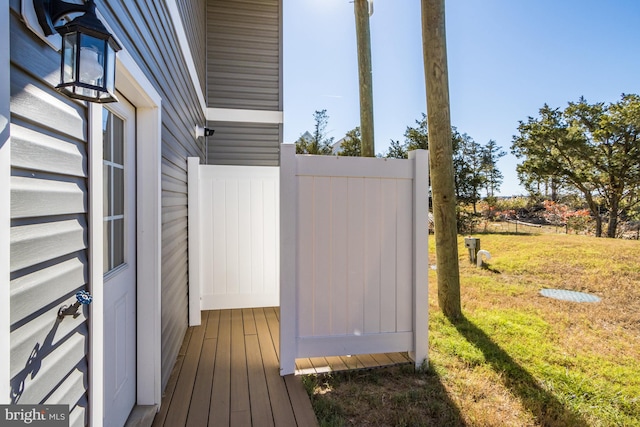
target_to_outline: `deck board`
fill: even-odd
[[[259,308],[255,309],[221,310],[202,312],[202,325],[188,328],[163,397],[161,408],[153,423],[154,427],[195,426],[285,426],[317,426],[317,421],[300,377],[290,375],[281,377],[279,367],[279,308]],[[319,374],[350,369],[366,369],[391,364],[412,363],[407,355],[402,353],[385,353],[383,354],[304,358],[295,360],[297,373]]]
[[[326,360],[327,360],[327,364],[331,369],[333,371],[340,371],[349,369],[347,367],[341,359],[342,358],[335,356],[331,356],[333,357],[327,357]]]
[[[301,378],[293,375],[288,375],[284,377],[288,392],[290,397],[296,420],[297,426],[313,426],[318,424],[310,401],[302,383]]]
[[[379,354],[371,354],[371,356],[375,361],[377,364],[382,366],[387,365],[391,365],[395,363],[386,355],[387,354],[381,353]]]
[[[255,323],[254,315],[252,309],[243,309],[242,312],[243,316],[244,332],[245,336],[248,335],[256,335],[257,333]]]
[[[236,422],[232,425],[238,425],[240,416],[244,416],[249,415],[249,424],[250,422],[250,414],[245,413],[250,408],[247,369],[247,360],[245,348],[244,330],[242,314],[241,310],[232,310],[231,319],[232,328],[231,335],[231,412],[240,412],[243,414],[235,414]],[[244,421],[239,424],[246,425]]]
[[[264,310],[254,310],[256,325],[261,352],[265,369],[265,374],[270,397],[274,420],[274,424],[278,426],[296,426],[295,418],[291,404],[284,381],[280,375],[278,359],[276,355],[276,350],[269,330]]]
[[[179,399],[172,399],[172,409],[167,415],[165,422],[166,425],[173,425],[178,426],[186,424],[194,384],[200,357],[202,345],[204,340],[205,327],[202,325],[194,327],[192,335],[188,345],[180,375],[174,393]],[[208,317],[208,313],[204,312],[202,317]]]
[[[327,373],[332,371],[332,369],[329,365],[329,363],[325,357],[315,357],[309,359],[315,370],[317,374]]]
[[[271,408],[269,392],[267,385],[261,353],[257,335],[252,334],[245,337],[247,357],[249,388],[251,411],[251,418],[256,423],[260,420],[260,424],[266,427],[273,426],[273,414]]]
[[[413,363],[413,361],[404,353],[384,353],[396,364],[404,364]]]
[[[270,334],[276,353],[276,357],[279,362],[279,354],[280,342],[279,338],[280,326],[279,320],[275,313],[276,309],[272,307],[264,309],[265,316],[267,320],[268,325]]]
[[[317,373],[314,367],[309,358],[299,358],[301,359],[296,359],[296,373],[302,375],[313,374]]]
[[[206,328],[205,335],[205,339],[214,339],[218,337],[218,331],[221,312],[219,309],[215,311],[208,311],[209,315]]]
[[[349,370],[359,369],[363,369],[364,367],[363,365],[358,362],[357,356],[340,356],[340,358],[347,368]]]
[[[160,410],[155,417],[152,426],[155,427],[163,426],[167,417],[171,402],[173,398],[181,369],[184,361],[184,357],[193,331],[193,329],[189,328],[186,333],[182,344],[179,350],[176,362],[165,389],[165,393],[162,399],[162,404]]]
[[[215,355],[217,344],[217,339],[205,339],[203,343],[200,360],[193,389],[193,394],[186,424],[188,426],[198,427],[208,425],[209,409],[211,397],[215,362]]]
[[[231,312],[226,310],[221,313],[219,322],[217,347],[211,399],[210,403],[209,422],[209,426],[220,425],[229,425],[230,413],[230,380],[231,368]]]

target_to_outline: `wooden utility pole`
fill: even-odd
[[[452,148],[449,92],[446,48],[444,0],[422,0],[422,20],[425,78],[426,82],[431,181],[436,245],[438,294],[439,305],[446,316],[453,319],[461,317],[460,288],[457,241],[456,206]]]
[[[369,16],[369,0],[355,0],[354,5],[356,22],[357,49],[359,72],[360,112],[361,122],[360,126],[363,157],[375,157],[374,138],[373,110],[372,73]]]

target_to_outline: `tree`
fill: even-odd
[[[387,152],[383,157],[390,158],[394,158],[403,159],[408,157],[408,153],[406,148],[406,144],[402,144],[397,140],[390,140],[390,146]]]
[[[495,140],[489,140],[483,150],[483,159],[482,159],[485,182],[486,196],[489,197],[494,197],[496,192],[499,190],[504,178],[502,172],[498,169],[497,164],[498,160],[507,154],[505,151],[503,151],[501,146],[498,146]]]
[[[539,177],[534,175],[530,175],[526,169],[517,169],[517,174],[520,182],[524,187],[532,198],[540,201],[548,199],[555,202],[559,201],[560,193],[564,188],[559,177],[552,176],[548,177]]]
[[[333,137],[329,138],[326,135],[326,129],[329,117],[326,112],[326,108],[322,110],[315,110],[314,117],[315,124],[313,134],[309,137],[303,134],[296,142],[296,154],[332,155],[332,149]]]
[[[384,157],[391,158],[407,158],[409,151],[420,149],[428,150],[428,139],[429,141],[428,133],[427,116],[423,112],[421,119],[414,122],[418,125],[414,127],[407,126],[406,130],[404,134],[405,140],[402,144],[398,141],[391,140],[389,149],[388,150]]]
[[[361,139],[360,128],[356,127],[346,133],[345,137],[341,143],[341,151],[337,154],[340,156],[346,156],[361,157],[361,151],[362,143]]]
[[[481,196],[480,192],[484,185],[485,179],[483,171],[483,151],[482,146],[474,141],[471,137],[466,134],[461,134],[454,128],[452,129],[453,160],[456,196],[459,202],[472,205],[474,214],[477,213],[477,202],[481,200]]]
[[[603,103],[589,104],[583,97],[576,103],[570,103],[564,111],[553,109],[545,104],[539,111],[539,118],[528,117],[527,122],[520,122],[518,127],[519,135],[513,136],[512,153],[524,161],[518,167],[519,176],[534,178],[542,181],[551,178],[560,183],[574,187],[582,193],[596,222],[596,236],[602,237],[602,211],[598,198],[602,200],[609,215],[607,237],[615,237],[619,217],[623,211],[633,208],[638,202],[634,197],[640,187],[640,104],[640,96],[623,94],[620,101],[607,105]]]
[[[476,203],[481,200],[481,192],[487,185],[487,180],[492,180],[491,189],[497,192],[502,179],[502,174],[497,167],[497,160],[506,154],[492,139],[484,148],[474,141],[469,135],[460,133],[456,128],[451,126],[451,141],[453,156],[453,161],[455,192],[458,202],[472,204],[474,208],[474,213],[477,213]],[[407,158],[408,152],[417,149],[429,149],[429,138],[427,117],[423,112],[421,118],[415,121],[416,127],[408,126],[404,134],[405,138],[404,143],[392,140],[387,152],[383,157],[392,158]]]
[[[407,128],[404,134],[407,147],[407,151],[410,151],[418,149],[423,149],[427,150],[429,146],[428,126],[426,114],[422,113],[422,117],[420,120],[416,120],[417,127],[407,127]]]

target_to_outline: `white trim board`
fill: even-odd
[[[414,351],[409,353],[414,361],[417,370],[422,366],[428,366],[428,339],[429,305],[424,303],[429,299],[429,276],[428,263],[423,261],[429,259],[428,241],[429,237],[428,229],[424,224],[428,222],[429,203],[427,194],[429,193],[429,151],[420,149],[408,153],[408,158],[413,160],[415,175],[413,189],[414,193],[413,220],[414,237],[413,246],[413,305],[413,331]]]
[[[282,376],[295,373],[295,359],[298,345],[296,340],[297,332],[296,318],[298,307],[297,298],[295,261],[297,257],[296,249],[297,241],[296,230],[298,226],[297,221],[295,196],[297,192],[296,168],[297,164],[291,160],[295,155],[295,144],[282,144],[280,152],[280,294],[280,375]]]
[[[284,115],[282,111],[253,110],[239,109],[215,108],[209,108],[206,110],[207,116],[207,121],[233,122],[252,123],[281,124],[284,122]]]
[[[189,276],[189,326],[197,326],[201,324],[201,295],[202,293],[200,283],[200,256],[201,252],[200,231],[200,208],[199,204],[200,160],[198,157],[188,157],[188,230]]]
[[[89,409],[90,425],[97,426],[102,424],[104,413],[103,403],[104,389],[103,385],[104,359],[103,345],[104,341],[103,334],[104,315],[103,296],[103,174],[102,125],[102,106],[98,104],[88,103],[89,134],[88,139],[89,187],[89,211],[88,220],[89,254],[89,291],[95,300],[90,306],[89,327],[91,331],[89,341],[89,391],[90,399],[94,402]]]
[[[5,41],[0,44],[0,192],[0,219],[0,254],[4,254],[0,258],[0,404],[9,404],[10,390],[10,289],[9,281],[10,275],[10,209],[6,209],[10,204],[10,114],[10,31],[9,8],[6,4],[0,8],[0,39]]]
[[[161,125],[161,97],[148,79],[126,51],[118,54],[117,74],[118,89],[136,108],[137,168],[137,248],[138,275],[137,280],[137,330],[137,405],[160,405],[161,401]]]
[[[192,81],[202,109],[203,113],[207,111],[205,98],[202,90],[190,46],[189,45],[186,33],[179,10],[177,4],[177,0],[170,0],[166,2],[166,4],[169,10],[169,14],[175,29],[179,44],[185,60]],[[199,54],[205,54],[204,52]]]

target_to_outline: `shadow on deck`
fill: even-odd
[[[206,311],[202,313],[202,325],[188,329],[163,397],[161,410],[154,419],[153,426],[260,426],[315,426],[317,422],[308,397],[299,377],[291,375],[281,377],[279,367],[279,308],[274,308],[247,309]],[[398,353],[303,359],[296,359],[297,374],[307,374],[352,369],[363,369],[402,363],[411,363],[410,358]]]

